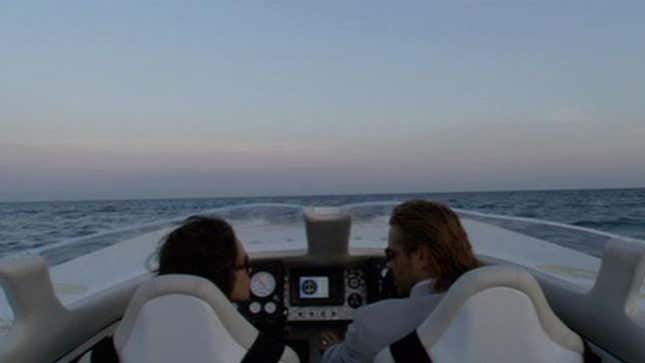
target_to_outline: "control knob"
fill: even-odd
[[[347,301],[349,306],[355,309],[359,307],[363,304],[363,300],[361,295],[357,293],[353,293],[348,296]]]

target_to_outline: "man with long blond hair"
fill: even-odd
[[[445,292],[462,274],[481,265],[474,255],[469,239],[457,215],[448,207],[440,203],[422,200],[409,200],[394,208],[389,222],[390,226],[388,244],[385,253],[387,263],[392,272],[395,284],[400,295],[405,298],[384,300],[358,309],[355,314],[353,323],[348,326],[344,342],[330,346],[325,352],[322,362],[371,362],[376,354],[382,349],[406,335],[418,327],[439,303]],[[323,348],[339,341],[337,334],[331,331],[321,334]]]

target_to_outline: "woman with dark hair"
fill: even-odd
[[[244,301],[249,299],[250,283],[250,262],[243,245],[236,236],[230,224],[220,218],[196,216],[187,219],[184,224],[167,235],[160,248],[158,274],[187,274],[199,276],[207,279],[214,283],[231,301]]]
[[[243,245],[236,236],[230,224],[220,218],[197,216],[188,218],[182,225],[168,234],[163,241],[158,255],[159,259],[158,274],[188,274],[205,278],[212,282],[227,296],[229,300],[235,302],[248,300],[250,293],[250,262]],[[91,357],[91,362],[106,363],[118,362],[118,357],[111,337],[106,337],[92,348]]]

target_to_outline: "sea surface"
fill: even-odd
[[[51,262],[58,263],[94,250],[117,243],[127,238],[176,223],[193,214],[215,214],[238,221],[244,220],[250,223],[258,219],[278,223],[302,223],[302,217],[291,208],[279,208],[279,205],[330,206],[362,205],[360,219],[389,213],[392,208],[385,208],[377,202],[386,201],[396,202],[414,198],[421,198],[444,202],[450,206],[462,210],[544,220],[593,229],[645,241],[645,189],[608,189],[604,190],[572,190],[484,192],[311,196],[182,199],[124,200],[6,203],[0,203],[0,259],[14,255],[45,251]],[[504,227],[515,229],[597,256],[601,255],[603,241],[577,234],[573,237],[561,233],[545,232],[544,228],[519,223],[501,222]],[[247,205],[243,208],[233,207]]]

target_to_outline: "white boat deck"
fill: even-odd
[[[71,304],[116,284],[150,272],[151,258],[156,252],[159,242],[169,230],[165,229],[142,235],[52,267],[50,272],[56,294],[65,306]],[[571,282],[585,289],[591,289],[600,266],[600,259],[586,254],[492,225],[464,218],[463,222],[473,245],[476,254],[505,260],[528,267]],[[250,254],[266,251],[290,251],[295,254],[306,247],[304,225],[279,225],[257,224],[256,225],[234,226],[240,239],[244,242]],[[361,254],[386,247],[387,221],[383,216],[367,223],[357,223],[353,225],[350,244],[352,253]],[[5,330],[11,322],[13,315],[2,292],[0,294],[0,330]],[[645,313],[645,294],[642,288],[640,299],[640,310]]]

